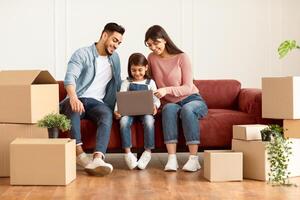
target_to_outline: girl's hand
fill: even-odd
[[[154,104],[153,113],[153,115],[156,115],[157,113],[157,108]]]
[[[155,92],[154,90],[154,94],[157,98],[161,98],[164,97],[167,93],[167,89],[165,88],[161,88],[157,89]]]
[[[116,111],[114,113],[115,119],[117,119],[117,120],[121,118],[121,114]]]

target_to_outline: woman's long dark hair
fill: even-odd
[[[178,48],[173,42],[170,38],[167,33],[161,26],[157,25],[153,25],[146,31],[145,38],[144,42],[146,46],[147,46],[146,42],[150,39],[154,41],[156,41],[159,39],[164,39],[166,42],[166,49],[169,54],[176,54],[183,53],[183,51]]]
[[[148,64],[148,62],[146,58],[143,54],[139,53],[134,53],[129,57],[128,64],[128,79],[131,80],[133,79],[133,77],[131,73],[131,67],[132,65],[136,65],[147,66]],[[148,69],[146,72],[144,77],[147,79],[151,79],[151,76],[149,70],[149,66]]]

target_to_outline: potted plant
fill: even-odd
[[[283,137],[283,129],[281,126],[277,125],[267,125],[269,126],[261,131],[262,139],[264,141],[268,141],[266,147],[268,158],[268,160],[270,164],[270,172],[268,173],[269,179],[269,183],[270,183],[274,186],[279,185],[292,186],[290,185],[294,185],[289,182],[289,178],[290,172],[287,171],[289,160],[290,157],[292,153],[290,145],[291,145],[291,141]]]
[[[64,131],[70,130],[71,126],[71,121],[65,115],[56,113],[52,113],[45,116],[40,120],[39,120],[37,124],[39,128],[40,127],[47,128],[48,130],[49,139],[50,138],[57,138],[59,130]]]
[[[295,40],[287,40],[283,42],[282,42],[279,47],[278,50],[278,51],[280,58],[282,58],[286,55],[287,55],[288,52],[294,49],[300,49],[300,48],[299,44],[298,46]]]

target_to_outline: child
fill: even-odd
[[[151,151],[154,147],[154,117],[160,105],[160,100],[153,95],[154,105],[153,110],[154,115],[129,116],[122,116],[118,113],[116,104],[115,111],[115,118],[120,120],[120,130],[122,142],[122,145],[125,151],[125,161],[129,168],[129,169],[133,169],[137,167],[144,170],[151,159]],[[123,81],[121,87],[120,91],[152,90],[156,92],[157,88],[155,83],[150,77],[148,71],[148,62],[144,55],[138,53],[134,53],[129,57],[128,66],[128,79]],[[131,126],[134,119],[138,119],[142,121],[144,129],[144,144],[145,150],[137,162],[137,159],[131,151]]]

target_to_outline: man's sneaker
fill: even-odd
[[[164,170],[167,171],[177,171],[178,167],[178,164],[176,154],[170,154],[168,157],[168,161],[166,165]]]
[[[125,153],[124,157],[125,159],[126,165],[127,163],[128,168],[132,170],[132,169],[136,168],[137,164],[138,166],[137,159],[134,154],[130,152],[131,153]]]
[[[88,157],[86,153],[82,152],[84,153],[79,154],[81,155],[76,156],[76,164],[83,168],[84,168],[92,161],[90,157]]]
[[[139,160],[138,161],[138,168],[141,169],[145,169],[147,165],[151,159],[151,152],[147,151],[144,151],[141,156]]]
[[[198,158],[198,156],[192,155],[190,155],[188,160],[185,165],[184,165],[182,169],[185,171],[190,172],[194,172],[200,169],[201,168]]]
[[[104,162],[105,161],[101,158],[97,158],[99,157],[95,158],[94,158],[92,162],[88,164],[85,168],[85,170],[89,175],[100,176],[104,176],[110,174],[112,172],[113,168],[111,164]]]

